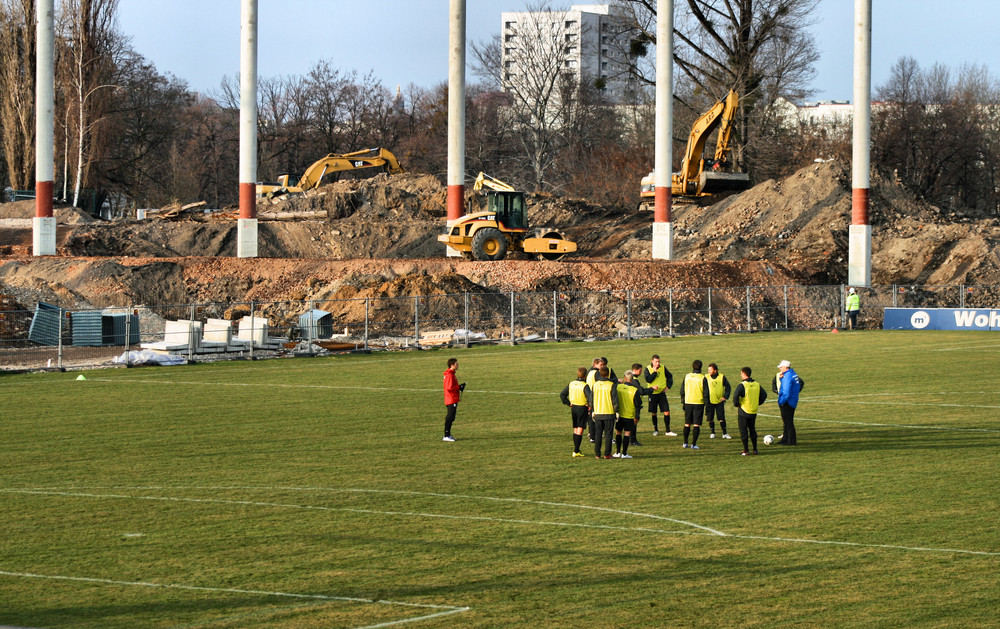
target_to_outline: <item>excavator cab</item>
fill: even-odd
[[[495,214],[499,222],[509,229],[527,229],[527,224],[525,205],[525,200],[523,192],[517,191],[486,190],[487,210]]]

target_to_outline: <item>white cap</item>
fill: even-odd
[[[782,360],[777,366],[779,369],[785,367],[783,368],[787,368],[791,367],[791,363],[787,360]]]
[[[853,287],[849,288],[849,294],[853,294],[855,293],[855,289]]]

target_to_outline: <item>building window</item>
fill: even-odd
[[[515,42],[516,40],[516,35],[512,34],[507,34],[505,37],[505,42],[510,43]]]
[[[566,60],[565,63],[565,67],[571,68],[575,68],[578,66],[578,62],[575,60]]]
[[[576,55],[577,53],[577,48],[574,46],[569,46],[565,47],[564,52],[567,55]]]
[[[565,28],[568,29],[575,29],[577,26],[577,21],[573,20],[569,20],[565,21]]]
[[[509,29],[513,29],[516,25],[516,22],[512,21],[509,21],[505,22],[505,28]]]
[[[608,65],[608,62],[605,61],[601,63],[602,70],[607,69]]]

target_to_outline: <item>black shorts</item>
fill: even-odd
[[[625,431],[632,432],[634,428],[635,424],[634,419],[618,418],[615,424],[615,431]]]
[[[587,428],[589,421],[589,412],[588,407],[573,405],[571,409],[573,428]]]
[[[656,413],[658,408],[662,410],[665,413],[669,413],[669,404],[667,398],[666,391],[658,393],[651,394],[647,397],[649,402],[648,409],[649,413],[654,414]]]
[[[705,407],[705,404],[684,404],[685,418],[685,425],[696,425],[700,426],[703,420]]]

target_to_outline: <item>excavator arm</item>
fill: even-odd
[[[694,195],[699,192],[699,181],[704,168],[703,155],[704,148],[710,134],[722,125],[716,147],[715,159],[724,161],[729,149],[729,139],[736,110],[738,106],[738,96],[734,90],[730,90],[726,97],[717,102],[697,119],[692,126],[680,172],[673,175],[672,187],[676,195],[680,189],[680,194]]]
[[[506,192],[514,192],[516,188],[502,181],[483,172],[480,172],[473,185],[473,190],[479,192],[485,189]]]
[[[356,170],[382,167],[388,174],[397,174],[403,171],[396,158],[390,151],[382,148],[374,148],[343,154],[329,154],[310,165],[294,185],[290,185],[290,175],[279,175],[279,184],[257,184],[257,195],[270,194],[281,194],[291,192],[300,192],[319,186],[324,176],[330,173],[351,170]]]
[[[324,176],[329,173],[348,170],[354,170],[378,167],[384,167],[389,174],[395,174],[403,172],[394,155],[386,149],[374,148],[345,154],[330,154],[318,160],[307,168],[297,184],[297,187],[303,190],[317,187]]]

